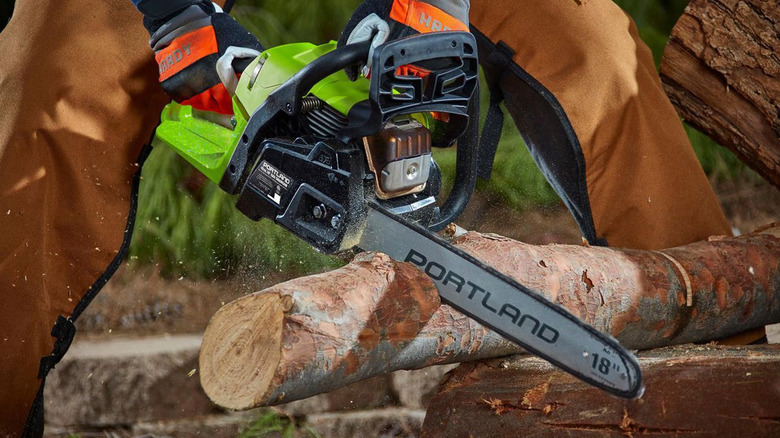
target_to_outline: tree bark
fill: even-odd
[[[462,365],[447,377],[429,404],[421,435],[425,438],[453,438],[473,436],[473,430],[486,437],[520,436],[547,437],[575,436],[600,437],[663,436],[760,437],[780,436],[780,345],[729,347],[688,345],[654,350],[638,354],[647,390],[641,400],[621,400],[586,384],[534,357],[523,357]]]
[[[673,30],[661,64],[661,76],[666,92],[685,121],[708,135],[717,142],[733,151],[740,159],[774,185],[780,187],[780,11],[775,0],[692,0]]]
[[[502,356],[522,350],[440,302],[432,281],[411,264],[396,262],[383,255],[363,254],[345,267],[331,272],[293,280],[242,298],[219,309],[205,332],[200,359],[201,383],[209,397],[219,405],[235,410],[296,400],[321,393],[379,374],[440,364]],[[600,330],[611,334],[629,348],[641,349],[720,338],[780,321],[780,301],[773,296],[780,291],[780,224],[739,238],[719,238],[658,252],[563,245],[534,246],[493,235],[470,233],[455,240],[456,245],[562,306]]]

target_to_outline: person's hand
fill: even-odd
[[[216,5],[206,1],[201,1],[173,14],[157,20],[145,16],[144,23],[151,36],[150,43],[159,67],[159,80],[164,90],[173,100],[200,110],[210,111],[228,115],[233,114],[232,99],[239,76],[251,60],[258,56],[263,47],[256,38]]]
[[[393,40],[420,33],[443,31],[468,31],[469,0],[365,0],[355,11],[341,35],[338,44],[339,46],[372,40],[369,61],[372,59],[373,49],[389,40]],[[409,65],[408,74],[424,75],[424,70]],[[353,81],[359,74],[359,68],[347,69],[347,73]],[[370,68],[367,64],[360,72],[367,78],[370,74]]]

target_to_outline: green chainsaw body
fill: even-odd
[[[161,121],[155,137],[173,149],[212,181],[218,184],[223,176],[240,137],[251,115],[267,100],[268,96],[300,70],[321,56],[336,49],[336,42],[324,44],[297,43],[278,46],[267,50],[249,64],[239,81],[233,101],[234,117],[228,117],[196,110],[189,106],[171,102],[162,110]],[[309,94],[317,97],[346,117],[353,105],[366,99],[369,91],[369,81],[362,77],[352,82],[342,69],[322,80],[313,87]]]
[[[267,49],[245,67],[232,99],[234,115],[226,116],[170,102],[164,109],[156,133],[157,140],[169,146],[224,191],[237,196],[236,208],[252,220],[271,219],[313,245],[318,250],[329,253],[350,249],[366,218],[367,204],[375,200],[387,208],[430,229],[445,227],[465,206],[473,190],[476,176],[476,124],[470,125],[476,105],[471,103],[478,84],[476,45],[472,35],[463,31],[408,37],[378,46],[369,61],[369,42],[338,47],[334,41],[326,44],[294,43]],[[437,203],[442,176],[432,156],[432,147],[451,147],[459,140],[454,188],[444,203]],[[350,80],[344,70],[367,62],[371,64],[372,77]],[[404,65],[418,65],[426,69],[425,76],[405,73]],[[433,114],[441,115],[443,120],[435,120]]]

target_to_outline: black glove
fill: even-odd
[[[173,12],[169,10],[151,9],[152,5],[159,5],[166,2],[148,0],[139,4],[139,10],[145,14],[144,24],[151,36],[150,45],[155,52],[155,58],[159,67],[159,77],[162,87],[170,97],[180,103],[199,109],[229,115],[233,113],[231,96],[235,91],[238,77],[251,60],[258,56],[263,47],[255,37],[212,2],[200,0],[173,0],[178,9]]]
[[[468,31],[469,0],[365,0],[356,10],[353,14],[339,39],[338,46],[372,40],[370,59],[374,48],[389,40],[393,40],[420,33],[443,31]],[[347,69],[347,73],[353,81],[358,75],[358,68]],[[408,74],[424,75],[424,69],[416,69],[411,65]],[[366,77],[370,74],[368,67],[363,67],[362,72]]]

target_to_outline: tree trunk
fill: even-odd
[[[661,67],[661,75],[665,90],[685,121],[708,135],[720,144],[730,149],[744,162],[773,184],[780,187],[780,11],[775,0],[692,0],[673,30]]]
[[[647,388],[642,400],[622,400],[588,385],[534,357],[524,357],[462,365],[448,376],[429,404],[421,436],[425,438],[454,438],[474,436],[472,431],[479,431],[479,436],[494,437],[517,436],[550,437],[572,436],[600,437],[663,436],[760,437],[780,436],[780,345],[741,347],[683,346],[652,350],[638,355]]]
[[[519,348],[440,302],[432,281],[412,265],[393,261],[384,255],[364,254],[345,267],[325,274],[296,279],[231,302],[216,313],[205,332],[200,359],[201,384],[213,402],[230,409],[243,409],[295,400],[321,393],[376,375],[396,370],[500,356],[520,352]],[[780,321],[780,301],[773,296],[780,291],[780,224],[740,238],[714,239],[660,252],[562,245],[534,246],[493,235],[470,233],[456,239],[456,245],[562,306],[598,329],[613,335],[629,348],[647,348],[719,338]]]

